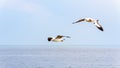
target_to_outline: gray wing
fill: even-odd
[[[84,17],[83,19],[81,19],[77,21],[72,23],[73,24],[78,23],[86,20],[85,19]]]

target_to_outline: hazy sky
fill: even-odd
[[[0,0],[0,47],[9,47],[7,48],[14,47],[37,47],[53,45],[58,46],[77,46],[84,47],[82,46],[94,47],[98,46],[107,47],[120,47],[119,44],[120,46],[120,25],[120,0]],[[100,24],[103,26],[104,30],[104,32],[103,32],[99,30],[92,24],[88,23],[83,23],[73,24],[71,23],[85,17],[91,17],[97,19],[99,19]],[[48,42],[47,39],[49,36],[55,36],[58,35],[66,35],[71,36],[71,39],[67,39],[62,43],[60,43]]]

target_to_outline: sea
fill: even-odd
[[[118,48],[32,48],[34,49],[30,48],[30,49],[25,48],[21,49],[23,48],[19,49],[0,49],[0,68],[120,68],[120,49]]]

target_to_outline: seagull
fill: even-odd
[[[48,37],[48,41],[57,42],[62,42],[66,39],[63,39],[63,37],[70,38],[70,36],[57,35],[55,38],[51,37]]]
[[[91,18],[83,18],[77,21],[72,23],[73,24],[85,21],[86,22],[93,23],[99,30],[104,31],[102,27],[98,22],[100,20],[96,20]]]

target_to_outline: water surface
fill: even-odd
[[[120,49],[116,49],[108,48],[110,49],[104,48],[40,48],[38,49],[0,49],[0,68],[120,68]]]

